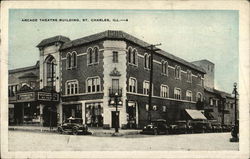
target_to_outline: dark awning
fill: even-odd
[[[185,110],[192,119],[196,119],[207,120],[207,119],[200,111],[191,109],[185,109]]]

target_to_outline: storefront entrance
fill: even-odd
[[[43,109],[43,119],[44,123],[43,121],[43,126],[51,126],[53,127],[57,126],[57,110],[55,106],[45,106]]]
[[[128,102],[127,109],[127,118],[128,116],[127,120],[128,120],[127,128],[131,129],[135,129],[136,127],[136,103],[134,102]]]
[[[102,103],[87,103],[85,109],[86,117],[85,115],[86,119],[85,117],[86,124],[90,127],[102,127],[103,125],[103,110]]]
[[[111,127],[114,128],[116,127],[116,122],[118,123],[118,127],[119,129],[119,124],[120,126],[119,121],[119,110],[117,113],[118,113],[116,117],[116,112],[117,111],[113,111],[111,112],[112,114],[112,123]]]

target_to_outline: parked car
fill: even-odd
[[[167,120],[161,119],[157,119],[159,120],[152,120],[150,124],[146,125],[143,129],[141,133],[144,134],[152,134],[156,135],[161,134],[168,134],[169,132],[169,127],[166,121]]]
[[[206,127],[207,122],[203,120],[194,120],[191,122],[192,128],[193,126],[193,131],[196,133],[205,133],[207,130],[207,125]]]
[[[170,125],[170,132],[173,133],[193,133],[193,127],[189,124],[190,123],[184,120],[178,120],[180,121],[175,121],[174,123]]]
[[[221,124],[216,121],[211,123],[213,132],[222,132],[222,129]]]
[[[57,130],[58,130],[59,133],[69,133],[75,135],[82,133],[83,134],[89,134],[87,125],[85,124],[83,124],[83,120],[80,118],[73,118],[71,117],[69,118],[64,122],[60,125],[59,125]]]
[[[213,133],[213,129],[212,122],[210,121],[206,121],[205,124],[206,127],[205,132],[211,133],[212,131]]]

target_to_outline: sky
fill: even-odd
[[[238,41],[239,37],[238,22],[239,20],[238,11],[228,10],[150,10],[99,10],[59,9],[11,9],[9,12],[9,69],[12,69],[34,65],[39,58],[39,51],[36,45],[43,39],[58,35],[63,35],[68,37],[72,40],[107,30],[121,30],[149,43],[154,44],[161,43],[161,49],[190,62],[203,59],[207,59],[215,64],[215,88],[228,92],[232,92],[234,82],[238,82],[238,75],[239,51]],[[59,22],[59,19],[79,19],[79,22]],[[109,22],[102,22],[90,21],[93,19],[109,19]],[[40,19],[57,19],[57,22],[47,21],[40,21]],[[25,19],[37,19],[37,22],[32,22],[22,21]],[[126,19],[129,21],[113,21],[113,19]],[[88,19],[84,22],[82,19]]]

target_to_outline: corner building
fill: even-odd
[[[147,47],[151,45],[122,31],[106,31],[100,33],[78,39],[65,42],[60,48],[60,65],[60,82],[59,86],[61,94],[61,114],[60,122],[65,119],[71,116],[83,118],[83,121],[90,126],[102,126],[105,128],[114,127],[115,123],[115,107],[111,104],[113,92],[118,92],[121,97],[119,98],[122,104],[118,106],[119,116],[119,127],[140,128],[146,124],[149,110],[153,119],[165,119],[169,121],[180,120],[185,118],[185,109],[197,109],[197,101],[203,101],[204,95],[204,91],[203,82],[205,71],[199,67],[173,55],[161,50],[156,52],[153,59],[153,85],[152,108],[148,108],[149,79],[150,71],[150,53]],[[43,49],[46,49],[46,45],[44,45]]]

